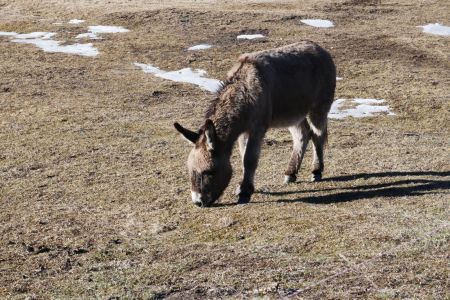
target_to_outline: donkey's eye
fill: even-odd
[[[202,175],[207,176],[215,175],[213,174],[216,173],[212,170],[210,170],[202,172]]]

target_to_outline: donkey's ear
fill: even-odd
[[[205,128],[206,146],[209,151],[215,150],[214,149],[216,145],[216,135],[215,128],[213,122],[209,119],[208,118],[205,122]]]
[[[190,142],[195,144],[196,142],[199,138],[199,134],[190,130],[187,129],[181,126],[179,123],[175,122],[174,125],[175,129],[187,140]]]

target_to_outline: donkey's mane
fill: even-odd
[[[213,115],[215,114],[217,106],[218,106],[221,100],[221,95],[232,85],[237,82],[236,78],[232,78],[224,81],[221,81],[219,87],[214,94],[213,98],[210,102],[206,110],[205,117],[205,118],[209,118]]]
[[[226,79],[225,81],[221,81],[219,87],[216,91],[214,95],[217,98],[221,95],[228,86],[234,82],[236,81],[232,79]]]
[[[211,101],[206,111],[205,117],[208,118],[215,114],[217,106],[219,105],[221,99],[221,95],[231,86],[238,83],[242,83],[241,78],[239,74],[244,65],[250,63],[254,63],[254,61],[250,54],[243,54],[238,58],[238,62],[231,68],[227,74],[227,77],[225,81],[221,81],[219,87],[216,92],[214,97]],[[242,87],[235,89],[236,94],[240,90],[242,90]]]

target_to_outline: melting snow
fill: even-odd
[[[15,32],[0,32],[0,36],[6,36],[12,39],[11,41],[17,43],[32,44],[47,52],[58,52],[78,55],[87,56],[95,56],[99,53],[92,43],[78,43],[66,45],[60,45],[64,42],[51,39],[57,34],[52,32],[35,32],[23,34],[19,34]],[[77,38],[87,37],[92,39],[96,39],[98,38],[97,34],[108,33],[113,33],[128,32],[129,30],[119,26],[107,26],[97,25],[97,26],[88,26],[89,32],[87,33],[79,34]],[[85,21],[83,20],[73,19],[68,22],[72,24],[79,24]]]
[[[184,68],[180,70],[174,71],[164,71],[154,66],[145,64],[135,63],[135,65],[141,68],[145,73],[149,73],[153,74],[158,77],[174,81],[181,82],[190,83],[198,86],[203,89],[208,91],[213,92],[217,91],[220,86],[221,82],[218,80],[204,77],[207,75],[206,71],[199,69],[193,70],[189,68]]]
[[[56,35],[56,33],[44,32],[31,32],[33,33],[23,34],[18,34],[14,35],[14,38],[19,39],[42,39],[47,40]]]
[[[107,33],[118,33],[129,32],[129,30],[123,27],[119,26],[112,26],[96,25],[94,26],[89,26],[88,28],[88,32],[86,33],[80,34],[75,37],[78,38],[82,38],[87,37],[91,39],[99,39],[98,35],[100,34]]]
[[[198,44],[200,45],[196,45],[189,48],[187,50],[193,51],[200,50],[208,49],[212,47],[211,45],[207,44]]]
[[[129,30],[123,27],[119,26],[111,26],[97,25],[95,26],[89,26],[88,28],[90,32],[97,33],[116,33],[129,32]]]
[[[334,119],[342,119],[348,117],[353,117],[357,118],[366,117],[371,117],[379,114],[396,115],[391,112],[388,106],[379,105],[386,101],[383,99],[365,99],[357,98],[352,100],[338,99],[334,101],[329,114],[329,118]],[[346,101],[351,101],[352,103],[357,104],[355,107],[345,109],[341,108]]]
[[[14,39],[13,42],[20,43],[32,44],[43,50],[45,52],[49,52],[54,53],[58,52],[86,56],[94,56],[98,55],[98,51],[91,43],[85,44],[79,44],[79,43],[68,45],[60,45],[61,41],[50,40],[40,39]]]
[[[246,35],[239,35],[238,34],[237,39],[250,39],[248,40],[257,39],[264,38],[265,36],[261,34],[250,34]]]
[[[305,19],[300,21],[303,23],[311,26],[323,28],[327,28],[334,27],[334,23],[328,20],[316,19]]]
[[[0,36],[7,36],[13,38],[11,42],[27,44],[32,44],[36,46],[46,52],[57,52],[80,55],[85,56],[95,56],[98,54],[98,50],[90,43],[86,44],[79,44],[79,43],[68,45],[59,45],[63,42],[50,39],[57,34],[56,33],[48,32],[34,32],[26,34],[18,34],[14,32],[0,32]]]
[[[68,23],[71,24],[80,24],[85,22],[85,20],[75,19],[70,20]]]
[[[87,33],[79,34],[75,37],[78,39],[84,38],[95,39],[100,39],[95,33],[89,32]]]
[[[445,26],[438,23],[433,23],[435,24],[429,24],[421,26],[416,26],[423,28],[423,32],[432,34],[437,35],[446,36],[450,36],[450,28],[449,26]]]
[[[18,34],[15,32],[0,32],[0,36],[15,36]]]

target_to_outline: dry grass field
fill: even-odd
[[[49,31],[70,42],[89,25],[119,25],[131,30],[127,33],[101,35],[103,39],[92,41],[101,53],[95,57],[44,52],[33,45],[13,43],[6,37],[0,37],[0,299],[200,299],[233,298],[376,299],[450,299],[450,37],[426,34],[415,26],[431,23],[450,25],[450,2],[443,0],[243,1],[49,0],[0,0],[0,31],[28,32]],[[233,154],[234,175],[230,186],[214,208],[198,208],[191,203],[189,180],[184,166],[190,147],[171,126],[175,120],[191,128],[199,127],[211,94],[195,86],[161,79],[134,67],[135,62],[152,64],[168,71],[187,67],[205,69],[212,78],[223,79],[239,54],[284,45],[303,39],[316,41],[332,53],[338,70],[337,98],[383,98],[396,115],[331,120],[323,182],[309,183],[311,156],[309,148],[297,184],[281,184],[292,146],[288,130],[271,130],[266,137],[256,178],[256,193],[249,204],[237,205],[233,191],[241,176],[238,152]],[[328,29],[306,26],[300,19],[317,18],[332,20],[336,26]],[[239,33],[265,33],[265,40],[236,40]],[[186,51],[187,47],[203,42],[215,46],[205,51]],[[78,26],[66,22],[74,18],[87,20]]]

